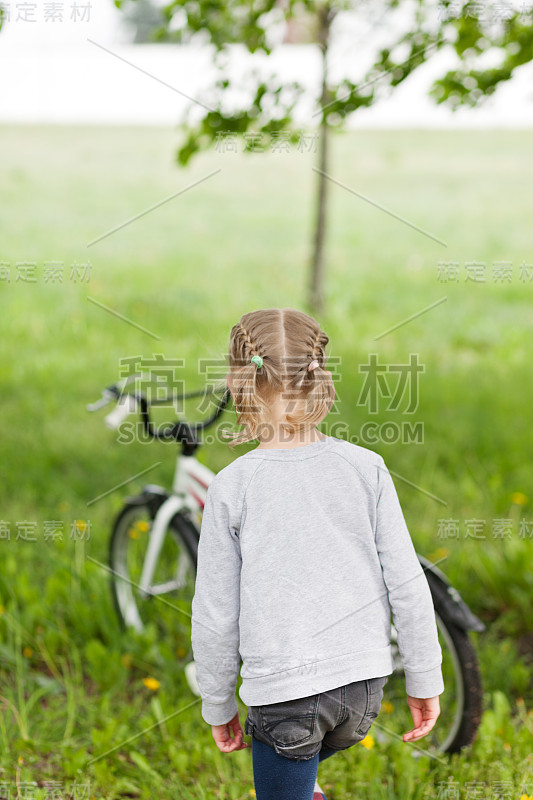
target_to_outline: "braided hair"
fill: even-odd
[[[270,424],[272,404],[282,401],[285,405],[285,417],[281,427],[292,435],[307,430],[320,422],[330,411],[335,399],[335,393],[331,373],[325,369],[326,363],[325,348],[330,339],[313,317],[293,308],[271,308],[246,313],[231,329],[229,348],[229,366],[232,381],[234,401],[239,423],[245,429],[231,438],[232,446],[256,439],[262,426]]]

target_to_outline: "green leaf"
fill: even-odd
[[[446,45],[453,47],[460,63],[434,82],[428,93],[437,104],[447,103],[453,111],[461,105],[473,107],[480,104],[495,91],[498,85],[511,79],[515,69],[533,59],[533,22],[530,16],[517,11],[494,24],[493,14],[478,14],[479,3],[473,2],[458,4],[445,0],[440,4],[446,13],[436,17],[434,5],[419,1],[412,10],[409,29],[391,35],[360,82],[341,77],[335,85],[329,82],[326,91],[328,102],[322,104],[322,114],[312,118],[317,126],[342,127],[346,118],[391,92]],[[182,127],[183,140],[176,154],[176,161],[185,168],[197,153],[210,147],[222,131],[241,135],[258,130],[272,134],[292,128],[295,107],[305,88],[272,73],[267,79],[254,67],[238,78],[229,76],[230,44],[240,44],[251,54],[261,53],[267,57],[274,51],[268,37],[269,15],[280,11],[279,0],[257,0],[253,3],[241,0],[175,0],[156,10],[155,0],[131,0],[131,5],[146,8],[145,18],[154,20],[149,40],[191,42],[199,37],[214,47],[214,61],[218,75],[210,87],[210,107],[199,121],[196,116],[193,125],[185,122]],[[359,13],[365,13],[355,0],[338,0],[334,3],[321,0],[287,0],[282,10],[286,22],[296,22],[306,32],[301,41],[315,41],[318,47],[331,47],[332,20],[344,12],[358,8]],[[501,64],[487,69],[479,67],[478,61],[489,47],[501,50]],[[238,111],[224,111],[229,96],[247,96]],[[384,9],[391,11],[399,6],[399,0],[384,0]],[[115,5],[122,9],[124,0],[115,0]],[[175,20],[179,22],[179,30],[171,30]]]

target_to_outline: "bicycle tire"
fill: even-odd
[[[129,627],[128,614],[124,604],[123,581],[120,580],[121,570],[121,560],[118,555],[120,548],[125,546],[123,539],[128,527],[128,517],[134,513],[144,509],[149,517],[153,522],[158,509],[167,496],[162,494],[155,497],[145,494],[141,494],[127,500],[115,518],[109,543],[108,560],[111,571],[111,591],[113,605],[118,618],[121,629],[125,631]],[[194,580],[196,576],[196,569],[199,534],[193,522],[181,512],[177,512],[172,518],[167,528],[179,546],[183,546],[188,555]],[[139,631],[144,627],[144,622],[142,626],[134,626]]]
[[[475,740],[483,712],[483,692],[481,675],[476,651],[466,631],[458,626],[451,618],[446,608],[436,595],[434,599],[434,606],[437,619],[440,619],[449,636],[455,650],[459,666],[460,677],[462,682],[462,706],[457,712],[458,721],[455,727],[451,740],[446,742],[441,752],[453,753],[458,752],[464,747],[471,745]],[[426,574],[430,588],[433,577],[430,572]]]

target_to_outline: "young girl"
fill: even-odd
[[[393,670],[390,639],[392,611],[406,679],[406,697],[415,725],[402,739],[410,742],[429,734],[440,712],[438,695],[443,692],[442,661],[431,594],[408,531],[390,473],[381,456],[371,450],[320,432],[316,426],[329,412],[336,398],[331,372],[325,369],[328,338],[313,317],[290,307],[246,312],[230,332],[228,384],[242,430],[233,437],[233,445],[258,440],[260,445],[237,458],[217,474],[209,486],[202,518],[195,592],[192,605],[192,644],[204,721],[211,725],[215,741],[222,753],[246,748],[234,693],[242,659],[240,698],[248,707],[244,732],[252,737],[252,763],[257,800],[307,800],[325,798],[316,782],[318,762],[364,739],[378,713],[387,677]]]

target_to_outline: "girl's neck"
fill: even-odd
[[[273,431],[264,439],[260,439],[260,443],[256,449],[292,449],[298,447],[308,445],[328,437],[315,428],[309,430],[290,435],[282,429]]]

